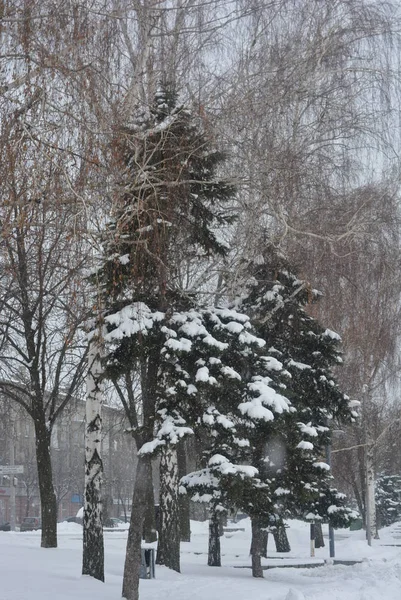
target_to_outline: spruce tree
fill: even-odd
[[[344,497],[331,487],[330,467],[325,463],[326,447],[330,440],[332,426],[354,421],[357,415],[354,409],[355,404],[338,388],[332,369],[341,364],[340,337],[334,332],[324,327],[308,313],[308,309],[319,300],[320,293],[312,288],[308,282],[297,277],[292,267],[274,247],[268,245],[263,255],[256,261],[246,264],[247,283],[244,294],[236,301],[237,307],[249,315],[258,335],[268,341],[270,353],[280,361],[291,378],[286,391],[296,412],[288,413],[285,428],[278,431],[273,444],[267,444],[268,453],[264,458],[266,474],[270,481],[276,499],[273,517],[276,521],[289,516],[308,519],[329,521],[336,526],[347,526],[353,513],[345,504]]]
[[[213,149],[200,121],[179,103],[175,91],[163,85],[157,93],[149,114],[137,119],[134,126],[118,132],[115,142],[116,156],[122,166],[122,178],[115,198],[113,216],[104,234],[104,258],[96,277],[102,281],[104,314],[107,331],[105,338],[108,349],[106,375],[116,382],[134,369],[141,386],[142,409],[133,432],[140,455],[134,496],[136,520],[131,522],[122,596],[130,600],[137,597],[140,541],[146,492],[144,480],[151,473],[150,448],[154,449],[168,443],[173,448],[180,436],[166,436],[153,446],[155,422],[163,395],[163,349],[168,337],[165,328],[170,315],[196,306],[196,297],[187,293],[181,281],[181,270],[184,264],[206,265],[210,258],[226,254],[226,247],[215,233],[233,220],[226,205],[235,192],[231,185],[217,176],[217,170],[225,156]],[[166,548],[162,554],[167,565],[179,571],[179,556],[176,549]],[[180,539],[177,535],[164,536],[165,541]],[[183,436],[190,428],[177,428]],[[178,522],[171,526],[178,528]]]
[[[210,389],[200,389],[204,410],[197,426],[206,442],[203,458],[205,467],[188,475],[180,481],[193,500],[207,503],[210,511],[210,532],[208,565],[220,566],[218,530],[218,515],[227,510],[244,510],[248,513],[260,516],[262,511],[267,519],[272,511],[273,500],[269,483],[265,477],[263,460],[266,440],[281,427],[286,414],[292,411],[291,404],[285,395],[287,377],[282,372],[281,364],[266,352],[266,342],[255,336],[248,317],[233,310],[213,309],[205,322],[211,321],[208,326],[220,347],[210,359],[210,350],[196,361],[205,382],[211,377],[215,383]]]
[[[376,500],[377,523],[379,527],[387,526],[401,519],[401,475],[380,475],[376,480],[375,492]]]
[[[294,517],[316,520],[329,520],[335,526],[348,524],[352,512],[345,506],[344,497],[331,487],[330,469],[323,459],[330,436],[329,423],[351,421],[357,416],[348,398],[339,390],[331,371],[333,365],[340,363],[339,338],[335,333],[321,327],[305,310],[306,305],[320,296],[307,283],[296,278],[291,272],[287,263],[270,249],[269,261],[248,265],[246,270],[251,280],[248,288],[236,305],[248,316],[247,327],[257,335],[258,347],[244,348],[234,338],[229,345],[223,364],[233,366],[238,377],[223,394],[217,386],[207,396],[215,401],[201,420],[208,431],[209,445],[204,468],[183,478],[182,484],[195,500],[209,503],[212,519],[216,511],[240,509],[251,516],[253,536],[251,552],[253,576],[263,576],[260,559],[265,553],[266,529],[276,534],[284,527],[283,518]],[[275,393],[280,401],[275,405]],[[208,371],[217,380],[216,373]],[[221,362],[224,352],[217,358]],[[232,425],[224,427],[225,421]]]

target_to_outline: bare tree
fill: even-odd
[[[60,190],[57,173],[45,170],[33,158],[30,173],[23,165],[28,156],[23,145],[23,135],[21,139],[11,138],[5,147],[2,169],[7,175],[2,184],[1,224],[2,228],[1,260],[4,285],[1,289],[2,305],[0,332],[3,349],[1,360],[1,388],[4,394],[22,406],[33,419],[36,436],[36,450],[43,522],[42,535],[42,547],[56,546],[56,502],[52,482],[52,470],[50,454],[50,439],[54,423],[80,384],[85,364],[85,354],[79,329],[84,313],[84,304],[80,295],[79,275],[84,261],[74,240],[74,211],[63,206],[58,197]]]

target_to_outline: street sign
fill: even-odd
[[[14,466],[6,465],[0,465],[0,476],[3,475],[12,475],[21,474],[25,471],[23,465],[12,465]]]

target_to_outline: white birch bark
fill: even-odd
[[[104,552],[102,518],[101,488],[102,484],[103,468],[101,456],[101,430],[102,424],[101,411],[103,399],[103,386],[101,380],[103,372],[102,362],[103,350],[103,340],[95,336],[90,342],[88,357],[88,369],[87,380],[85,446],[85,482],[84,505],[83,536],[83,564],[82,573],[93,577],[104,582]]]
[[[157,555],[157,564],[162,564],[180,573],[180,537],[179,514],[179,484],[178,461],[177,452],[176,448],[170,445],[166,445],[162,450],[161,454],[160,469],[160,524],[159,539]]]
[[[369,545],[371,545],[372,538],[378,538],[376,523],[376,514],[375,491],[374,453],[374,444],[369,441],[366,447],[366,517],[367,539]]]

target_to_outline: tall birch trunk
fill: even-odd
[[[83,561],[82,574],[91,576],[104,582],[104,544],[103,537],[101,493],[103,469],[101,454],[101,429],[102,425],[101,412],[103,396],[103,389],[101,378],[103,373],[102,360],[103,349],[102,342],[99,338],[93,338],[90,343],[88,358],[87,393],[86,402],[85,458],[85,481],[84,504],[83,537]]]
[[[371,441],[368,433],[368,443],[366,447],[366,499],[367,503],[366,510],[366,527],[368,544],[371,545],[372,538],[379,539],[376,523],[376,514],[375,491],[374,453],[374,445]]]
[[[176,448],[169,445],[162,448],[160,464],[160,527],[158,548],[157,555],[157,564],[164,565],[180,573],[180,538],[179,505],[179,495],[178,490],[179,486],[178,463]]]
[[[221,557],[220,534],[219,528],[220,521],[217,513],[215,509],[211,508],[209,523],[209,534],[208,557],[208,566],[214,566],[221,567]]]
[[[141,547],[142,537],[146,508],[146,503],[148,488],[148,481],[151,476],[151,456],[146,454],[144,455],[139,455],[134,488],[131,513],[130,525],[128,535],[123,580],[122,597],[126,600],[138,600],[139,596],[139,581],[141,561]]]

